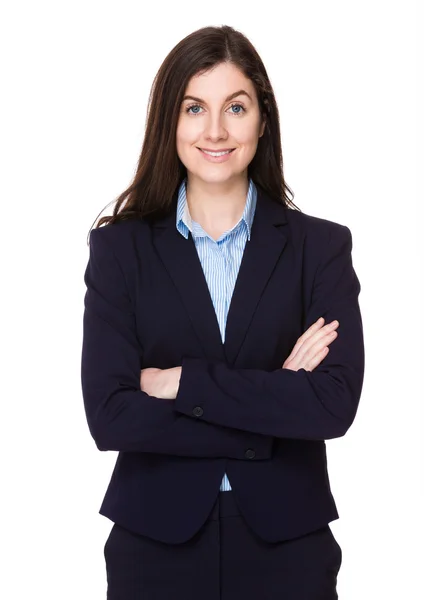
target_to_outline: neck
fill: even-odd
[[[249,180],[245,177],[237,180],[223,183],[206,183],[199,180],[187,179],[186,186],[186,196],[188,206],[192,219],[206,229],[218,228],[227,229],[231,229],[240,219],[244,212],[249,184]]]

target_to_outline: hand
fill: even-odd
[[[321,316],[314,324],[309,327],[297,341],[291,353],[284,363],[282,367],[296,371],[302,368],[308,371],[312,371],[324,358],[327,354],[329,350],[328,345],[335,340],[338,334],[335,330],[339,325],[338,320],[323,326],[324,320]]]
[[[164,399],[175,399],[179,389],[179,384],[181,376],[182,366],[168,369],[150,368],[142,369],[140,376],[140,389],[151,396]]]

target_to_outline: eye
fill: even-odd
[[[245,110],[243,106],[241,104],[235,103],[230,106],[230,108],[234,108],[234,107],[242,109],[241,111],[236,111],[238,112],[232,114],[236,114],[243,114],[241,113],[246,111]]]
[[[236,116],[240,115],[241,114],[247,110],[240,104],[236,103],[234,103],[228,108],[234,108],[236,107],[242,109],[241,111],[233,112],[232,114]],[[186,108],[186,113],[194,115],[201,114],[198,112],[192,112],[190,113],[189,111],[194,108],[202,108],[197,104],[193,104]]]

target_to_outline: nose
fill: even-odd
[[[204,129],[204,137],[209,140],[214,141],[221,139],[225,139],[228,134],[225,125],[225,116],[221,112],[215,113],[209,112],[209,114],[204,121],[205,126]]]

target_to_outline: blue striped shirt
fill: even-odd
[[[257,191],[252,179],[249,179],[249,185],[244,212],[240,220],[232,229],[225,232],[216,241],[206,233],[199,223],[193,221],[190,215],[186,197],[186,185],[187,179],[185,178],[179,187],[176,221],[177,230],[187,239],[190,231],[194,241],[208,286],[220,329],[222,341],[224,344],[227,315],[244,250],[246,241],[250,239],[251,228],[255,212],[257,199]],[[228,477],[224,474],[219,491],[227,491],[232,490]]]

